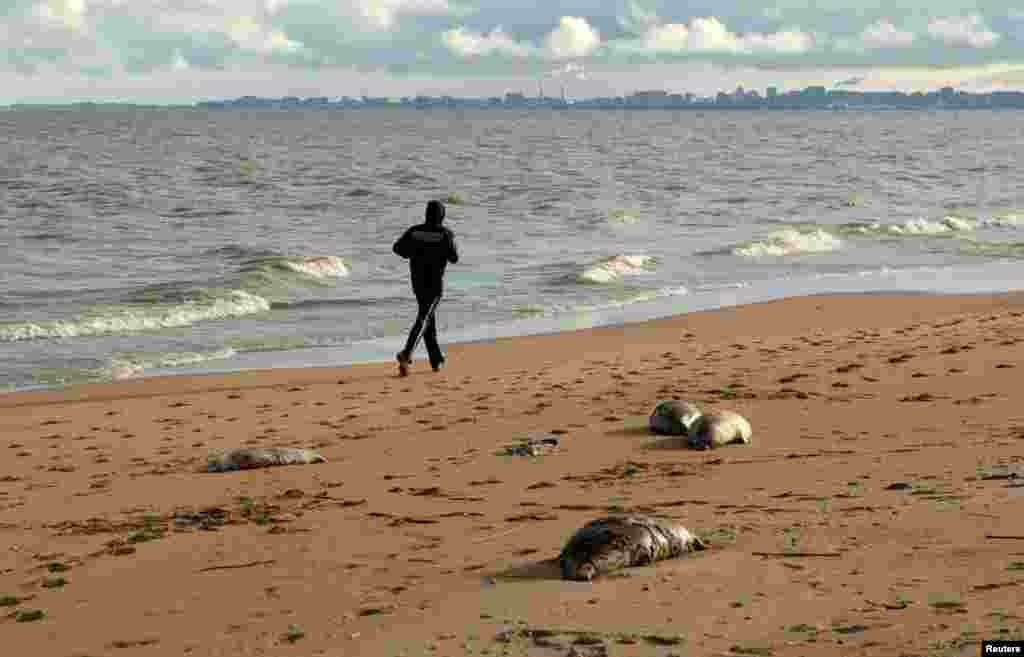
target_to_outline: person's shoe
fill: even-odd
[[[432,361],[431,364],[432,370],[437,373],[443,367],[445,363],[445,359],[442,359],[436,362]]]
[[[399,375],[403,377],[408,376],[409,367],[411,364],[411,358],[403,352],[399,352],[396,357],[399,367]]]

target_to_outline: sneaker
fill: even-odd
[[[399,352],[396,357],[399,365],[399,374],[403,377],[408,376],[409,367],[411,363],[411,359],[403,352]]]

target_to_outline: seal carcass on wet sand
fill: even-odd
[[[675,400],[659,401],[649,419],[650,430],[657,434],[676,435],[682,435],[687,433],[689,427],[696,418],[700,416],[701,412],[697,406],[691,402]]]
[[[752,431],[750,423],[743,417],[735,412],[724,410],[718,410],[701,415],[688,426],[688,445],[695,449],[705,449],[723,446],[729,444],[747,444],[751,442]]]
[[[257,447],[255,448],[240,448],[217,454],[211,456],[207,465],[203,470],[209,472],[220,472],[267,467],[281,465],[308,464],[326,462],[325,458],[310,449],[287,447]]]
[[[633,514],[631,515],[606,517],[592,521],[576,532],[563,549],[559,557],[560,568],[564,579],[590,581],[597,575],[606,574],[625,567],[646,565],[657,561],[676,557],[691,551],[706,549],[706,544],[675,520],[658,518],[650,515]]]

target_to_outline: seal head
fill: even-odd
[[[698,406],[692,402],[676,400],[659,401],[650,417],[649,426],[654,433],[668,435],[682,435],[686,434],[690,425],[700,416],[701,412]]]

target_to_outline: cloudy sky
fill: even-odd
[[[0,0],[0,104],[90,100],[174,103],[245,95],[302,96],[453,94],[471,96],[501,95],[509,91],[560,93],[563,86],[570,97],[627,94],[643,88],[709,95],[741,85],[762,91],[769,84],[791,89],[813,84],[861,89],[927,90],[949,84],[965,90],[1024,89],[1024,0],[976,2],[961,0],[818,0],[814,3],[778,0],[773,4],[755,0],[600,0],[559,2],[500,0]]]

